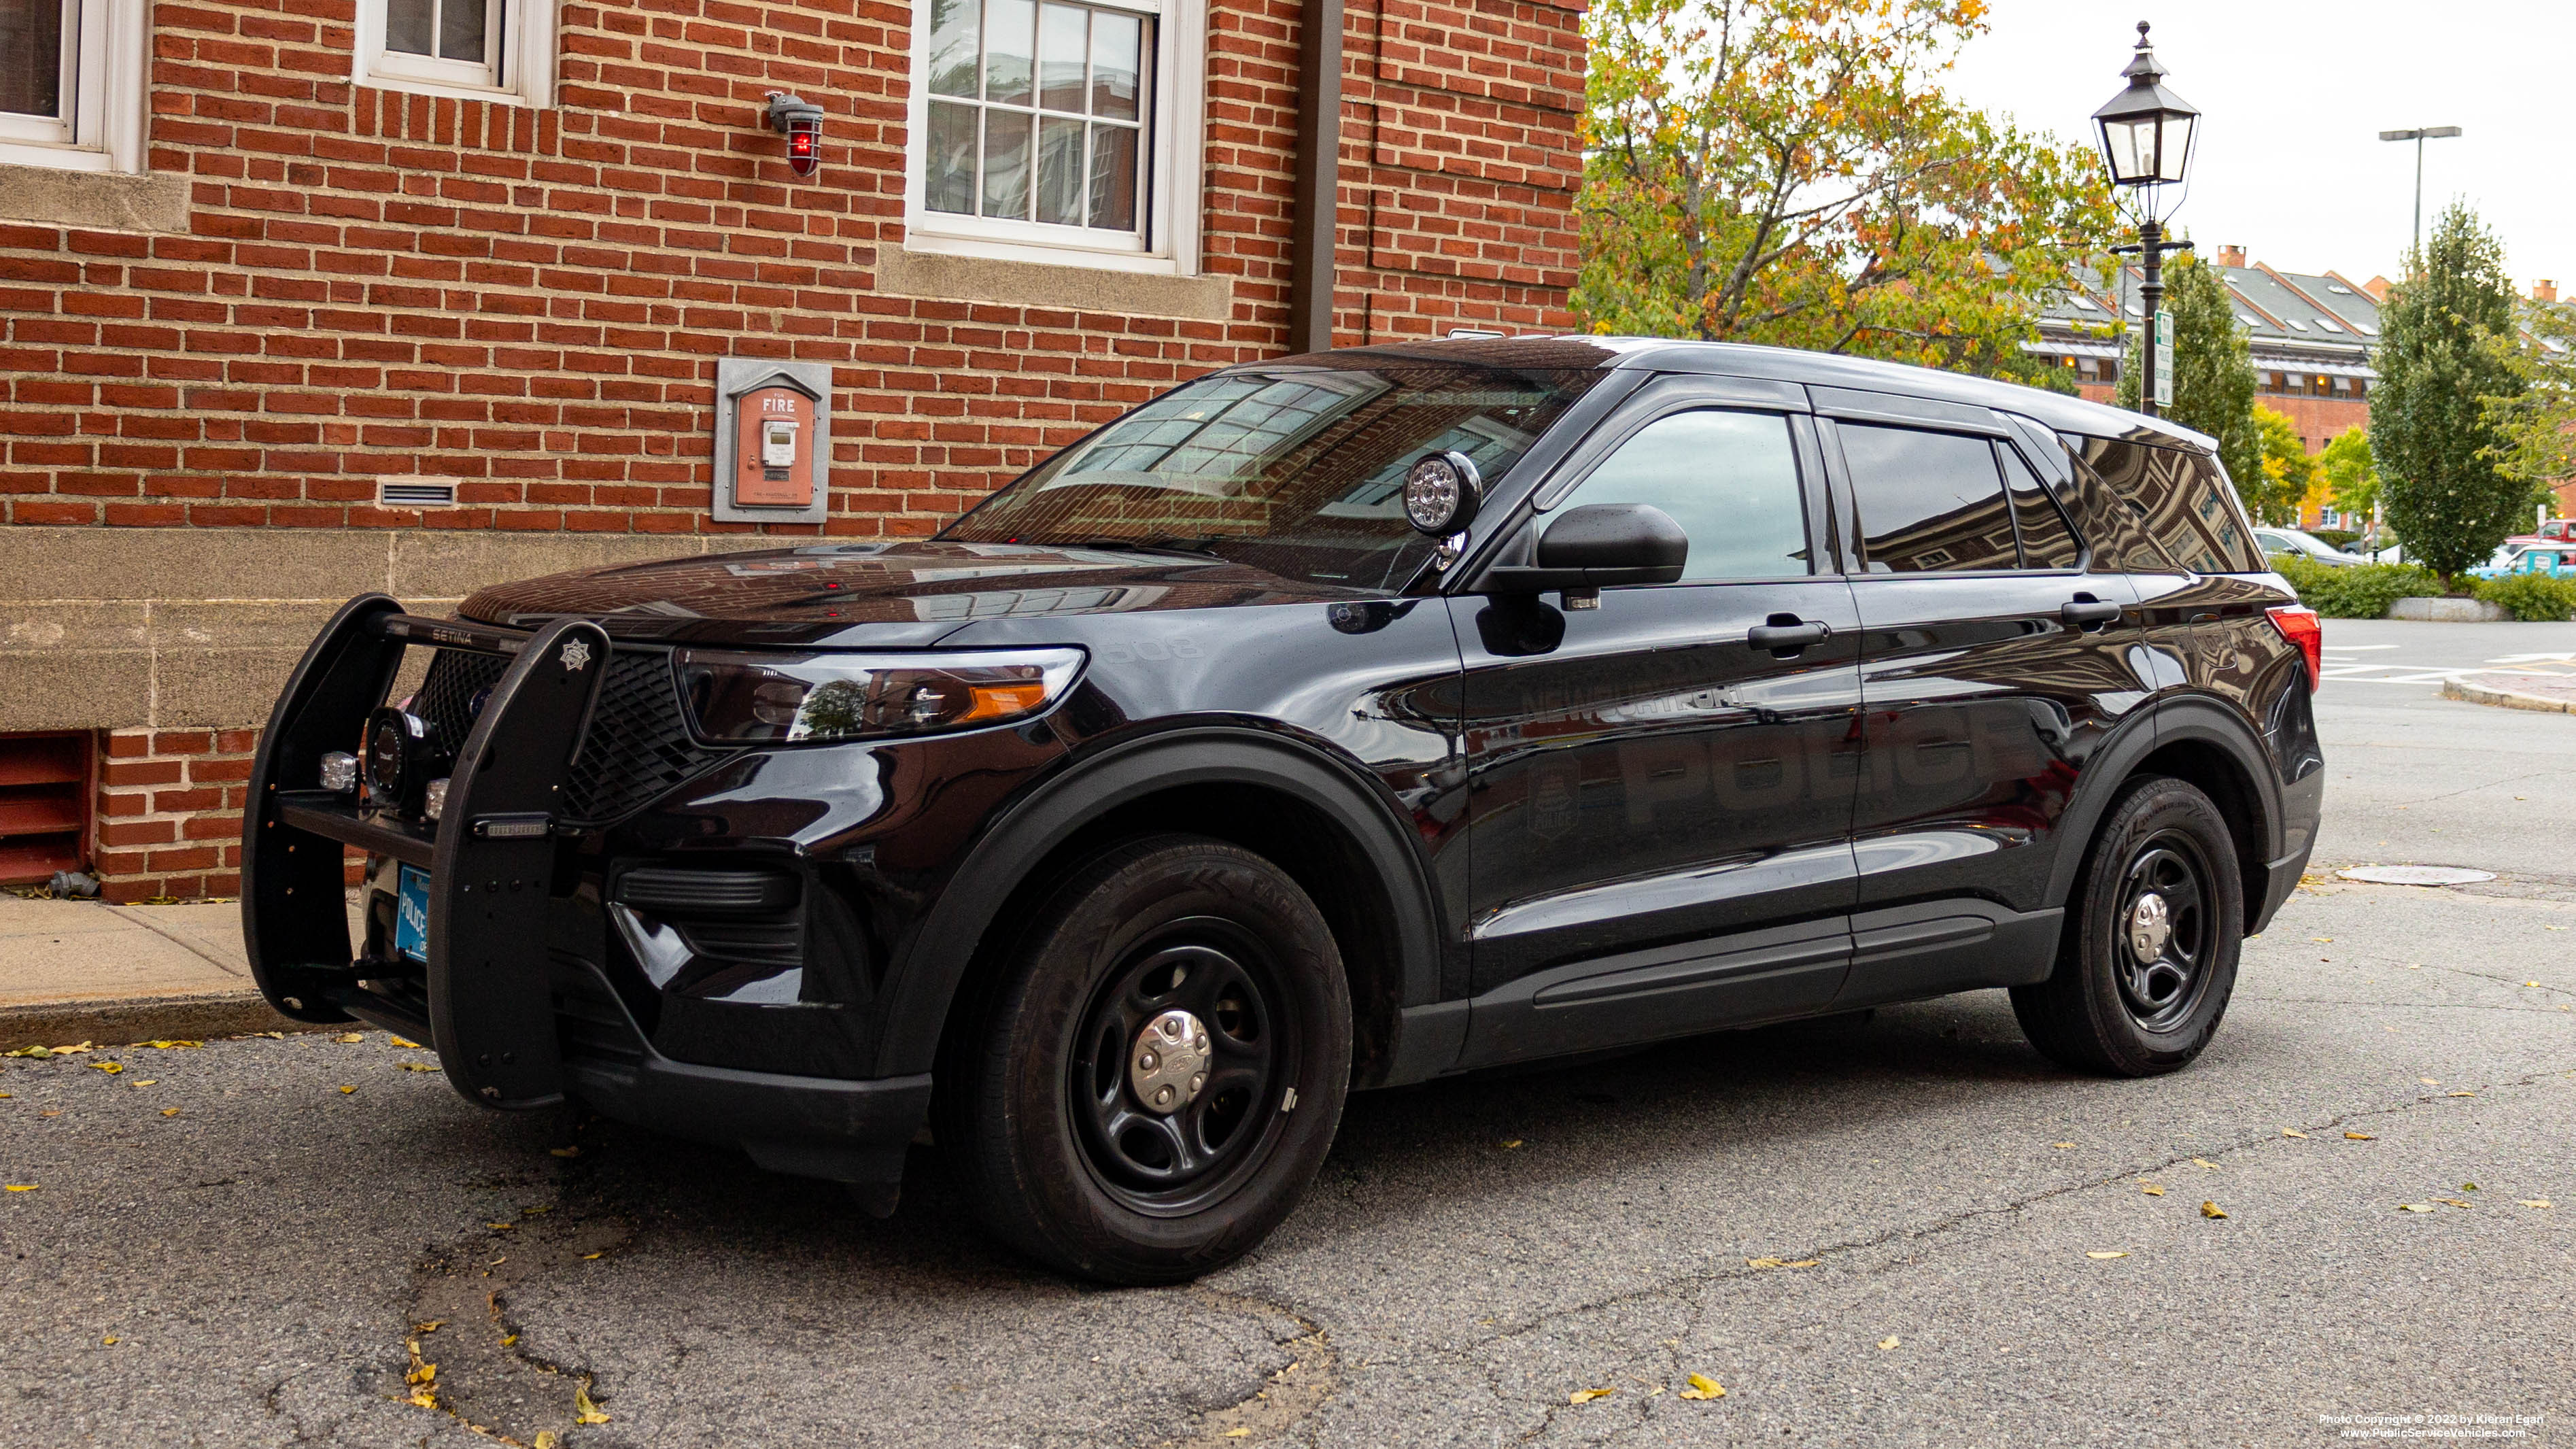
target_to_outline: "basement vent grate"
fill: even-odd
[[[413,480],[378,479],[376,500],[379,507],[431,508],[453,507],[456,503],[457,487],[456,483]]]

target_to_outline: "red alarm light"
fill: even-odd
[[[769,92],[764,120],[770,128],[786,136],[788,144],[787,157],[792,173],[798,177],[812,176],[819,167],[821,127],[824,113],[821,107],[787,92]]]

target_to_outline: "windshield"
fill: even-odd
[[[1597,370],[1372,360],[1360,365],[1298,365],[1220,373],[1183,386],[1113,422],[1015,481],[939,535],[954,541],[1165,550],[1201,554],[1303,580],[1362,589],[1399,588],[1420,566],[1435,544],[1411,528],[1402,509],[1401,487],[1406,468],[1429,451],[1454,450],[1467,454],[1490,486],[1604,373]]]

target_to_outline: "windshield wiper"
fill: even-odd
[[[1100,550],[1179,553],[1208,558],[1216,558],[1211,545],[1218,540],[1215,536],[1152,535],[1142,538],[1095,537],[1082,540],[1076,547]]]

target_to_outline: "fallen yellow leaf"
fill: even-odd
[[[112,1346],[120,1342],[119,1337],[111,1335],[109,1336],[104,1336],[102,1340],[103,1345]]]
[[[167,1108],[161,1110],[160,1115],[166,1118],[180,1114],[181,1109],[175,1106]]]
[[[0,1092],[0,1099],[8,1099],[14,1095],[7,1092]]]
[[[551,1154],[560,1158],[570,1158],[580,1155],[581,1149],[577,1146],[566,1146],[549,1149]]]
[[[2308,1134],[2293,1129],[2283,1128],[2281,1133],[2285,1138],[2306,1139]]]
[[[388,1041],[391,1046],[401,1049],[421,1049],[421,1044],[407,1039],[398,1035],[389,1035]]]
[[[2420,1204],[2414,1203],[2402,1203],[2398,1205],[2400,1210],[2413,1213],[2430,1213],[2436,1210],[2433,1204],[2427,1203]]]
[[[2090,1259],[2105,1260],[2123,1258],[2129,1255],[2126,1251],[2088,1251],[2086,1255]]]
[[[1523,1139],[1512,1139],[1500,1142],[1501,1147],[1507,1150],[1519,1148],[1525,1144]]]
[[[408,1402],[419,1407],[433,1409],[437,1407],[437,1402],[433,1393],[425,1388],[416,1391],[409,1397]]]
[[[434,1319],[412,1325],[416,1333],[429,1333],[434,1332],[443,1327],[446,1320],[440,1319]]]
[[[433,1072],[441,1069],[435,1065],[407,1061],[399,1064],[401,1069],[413,1072]]]
[[[353,1032],[337,1036],[336,1041],[340,1044],[356,1044],[361,1043],[365,1040],[364,1033]]]
[[[559,1438],[554,1430],[543,1430],[538,1433],[532,1442],[531,1449],[559,1449]]]
[[[1678,1392],[1677,1398],[1702,1401],[1724,1398],[1727,1391],[1714,1380],[1698,1372],[1692,1372],[1687,1377],[1687,1387]]]
[[[407,1374],[407,1381],[414,1384],[425,1385],[434,1384],[438,1369],[437,1364],[424,1362]]]
[[[2372,1141],[2377,1140],[2373,1135],[2347,1131],[2344,1135],[2345,1139],[2357,1141]]]
[[[358,1088],[353,1085],[341,1085],[336,1089],[343,1094],[353,1094]]]
[[[2454,1089],[2444,1094],[2449,1097],[2473,1097],[2477,1094],[2472,1090]]]
[[[1575,1390],[1570,1393],[1568,1403],[1577,1405],[1615,1394],[1615,1387],[1603,1387],[1605,1388]]]
[[[1762,1269],[1780,1268],[1785,1265],[1785,1260],[1768,1256],[1759,1258],[1749,1258],[1745,1260],[1747,1268]]]
[[[2445,1197],[2434,1199],[2434,1201],[2464,1209],[2473,1208],[2473,1203],[2463,1199]]]
[[[1252,1430],[1247,1426],[1239,1426],[1239,1427],[1225,1431],[1222,1437],[1237,1438],[1250,1436]]]
[[[576,1387],[576,1423],[582,1425],[604,1424],[610,1422],[610,1416],[599,1408],[590,1397],[585,1384]]]
[[[2069,1141],[2058,1141],[2051,1144],[2053,1148],[2061,1150],[2072,1149],[2078,1146],[2077,1142]]]
[[[2206,1169],[2217,1170],[2220,1165],[2202,1158],[2196,1157],[2191,1160],[2197,1165]]]
[[[500,1340],[500,1345],[506,1348],[514,1346],[519,1340],[519,1335],[514,1333],[503,1336]]]
[[[486,1227],[495,1231],[515,1231],[516,1224],[504,1221],[487,1222]]]
[[[141,1046],[159,1050],[188,1049],[201,1047],[202,1043],[196,1040],[164,1039],[140,1043]]]
[[[2205,1201],[2201,1206],[2202,1215],[2206,1218],[2213,1219],[2223,1219],[2229,1216],[2227,1212],[2221,1209],[2212,1201]]]
[[[604,1250],[600,1252],[594,1252],[581,1255],[583,1260],[595,1260],[604,1256]]]
[[[2161,1186],[2153,1184],[2142,1184],[2142,1191],[2145,1195],[2158,1196],[2165,1196],[2165,1191]]]
[[[2542,983],[2535,981],[2525,981],[2524,986],[2535,988],[2540,987]]]
[[[282,1031],[264,1031],[245,1034],[249,1037],[282,1040],[284,1035]]]
[[[2308,939],[2313,943],[2328,944],[2333,942],[2334,938],[2322,937],[2313,937]]]
[[[123,1064],[113,1061],[104,1061],[87,1064],[92,1068],[110,1074],[120,1074],[124,1069]]]
[[[2520,1205],[2531,1208],[2540,1209],[2547,1209],[2553,1206],[2550,1199],[2526,1199],[2524,1200],[2517,1200]]]
[[[2436,1079],[2425,1077],[2419,1077],[2419,1083],[2430,1086],[2437,1086],[2441,1083]]]
[[[9,1192],[31,1192],[39,1189],[40,1185],[35,1184],[19,1185],[6,1185],[5,1190]]]
[[[1877,1345],[1881,1350],[1891,1350],[1900,1346],[1900,1339],[1894,1335],[1880,1341]]]

